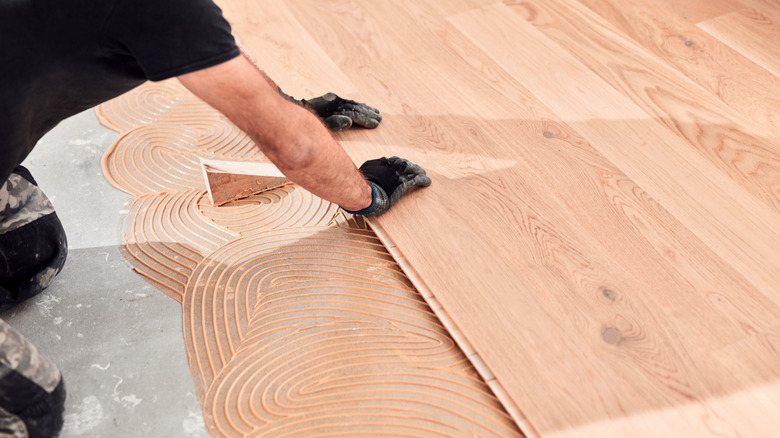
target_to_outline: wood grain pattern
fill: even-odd
[[[675,68],[726,103],[736,111],[746,116],[752,123],[746,124],[753,132],[774,137],[780,136],[780,115],[777,110],[780,105],[780,78],[760,68],[744,55],[698,27],[692,22],[678,16],[672,3],[682,5],[688,3],[656,0],[628,0],[621,2],[613,0],[581,0],[580,2],[595,11],[617,28],[620,33],[633,40],[671,67]],[[742,5],[731,1],[732,8],[726,12],[738,11]],[[757,99],[757,94],[763,98]]]
[[[659,0],[658,2],[668,7],[685,20],[692,23],[700,22],[738,10],[742,7],[739,1],[733,0],[691,0],[687,1],[667,0]]]
[[[780,208],[780,163],[776,162],[775,147],[771,141],[756,137],[742,126],[751,126],[752,120],[699,87],[695,82],[683,76],[668,65],[649,55],[646,50],[621,35],[619,31],[587,8],[574,6],[553,0],[535,5],[525,4],[513,6],[514,11],[528,18],[531,23],[562,47],[569,48],[579,61],[622,92],[643,109],[648,115],[656,118],[687,141],[733,179],[752,193],[759,195],[766,203],[776,209]],[[588,52],[577,50],[583,43],[588,45]]]
[[[780,14],[773,10],[768,13],[758,9],[745,9],[725,15],[717,17],[699,24],[699,26],[772,73],[776,76],[780,75],[780,47],[774,37],[780,33]]]
[[[434,185],[404,198],[389,214],[370,221],[373,228],[528,436],[773,436],[778,427],[780,360],[780,262],[780,80],[776,67],[779,36],[776,0],[681,2],[665,0],[552,0],[460,1],[400,0],[395,2],[220,0],[241,39],[277,81],[298,91],[336,91],[368,102],[384,111],[380,129],[347,131],[336,135],[356,162],[382,155],[400,155],[422,164],[432,176]],[[320,77],[302,66],[325,57]],[[274,21],[264,28],[262,11],[267,7]],[[289,52],[279,53],[280,41],[289,42]]]
[[[285,2],[245,2],[218,2],[227,17],[240,17],[240,20],[233,20],[232,23],[241,43],[247,47],[257,47],[262,43],[264,51],[251,50],[251,55],[263,68],[287,92],[294,95],[298,94],[319,95],[325,92],[323,84],[317,85],[320,80],[325,84],[332,84],[347,93],[355,88],[343,73],[341,73],[333,61],[292,14]]]

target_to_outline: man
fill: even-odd
[[[431,184],[423,169],[401,158],[370,160],[358,170],[327,129],[345,129],[354,124],[373,129],[382,118],[373,108],[329,94],[315,99],[298,101],[284,94],[267,76],[242,55],[219,8],[209,0],[0,0],[0,189],[0,305],[11,305],[43,291],[63,266],[67,252],[66,238],[53,208],[28,171],[19,165],[45,133],[68,117],[117,96],[149,80],[158,81],[177,76],[188,89],[228,117],[257,143],[268,158],[293,182],[355,214],[381,214],[391,207],[409,188]],[[61,429],[65,391],[62,377],[56,367],[0,319],[0,436],[52,437]]]

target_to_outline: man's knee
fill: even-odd
[[[49,285],[53,277],[61,270],[67,256],[67,242],[64,231],[51,203],[39,188],[27,169],[18,166],[7,181],[0,187],[0,306],[15,304],[39,293]]]

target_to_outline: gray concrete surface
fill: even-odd
[[[53,202],[68,236],[70,252],[63,271],[44,293],[0,315],[58,365],[65,378],[68,395],[64,430],[60,437],[208,437],[188,366],[183,341],[180,305],[150,285],[132,270],[121,254],[120,220],[130,197],[109,185],[102,175],[100,161],[104,151],[116,137],[116,133],[101,126],[92,111],[87,111],[64,122],[46,136],[24,163]]]

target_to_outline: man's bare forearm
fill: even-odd
[[[316,195],[333,202],[349,210],[360,210],[368,206],[372,200],[371,187],[346,153],[316,116],[309,111],[283,98],[278,100],[279,114],[284,116],[271,121],[264,119],[261,123],[269,122],[265,128],[248,131],[255,142],[262,146],[264,153],[290,179]]]

